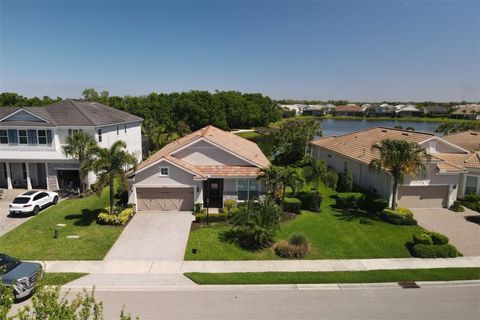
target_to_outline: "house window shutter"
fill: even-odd
[[[17,130],[13,129],[9,129],[8,131],[9,143],[13,144],[17,144],[18,142],[18,135]]]
[[[37,144],[37,131],[35,130],[28,130],[28,140],[29,144]]]
[[[47,138],[47,144],[51,144],[52,142],[52,131],[50,130],[46,130]]]

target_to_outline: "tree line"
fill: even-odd
[[[272,99],[259,93],[243,93],[235,91],[217,91],[213,93],[206,91],[193,91],[177,93],[153,93],[143,96],[110,96],[108,91],[98,92],[91,88],[82,91],[82,101],[96,101],[144,118],[144,131],[148,133],[158,126],[179,127],[183,130],[196,130],[210,124],[223,129],[247,128],[267,126],[271,122],[278,121],[282,116],[282,111]],[[44,106],[61,100],[60,96],[54,99],[47,96],[40,98],[28,98],[15,93],[0,93],[0,107],[11,106],[15,107],[26,106]]]

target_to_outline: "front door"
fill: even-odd
[[[205,182],[204,189],[204,206],[214,208],[221,208],[223,205],[223,179],[209,179]]]

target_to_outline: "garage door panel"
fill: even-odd
[[[398,194],[397,201],[398,205],[403,207],[414,208],[438,208],[447,206],[447,202],[449,190],[449,186],[401,186],[398,190]]]
[[[137,203],[139,211],[188,211],[193,210],[194,202],[194,193],[193,188],[137,188]]]

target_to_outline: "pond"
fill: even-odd
[[[418,131],[439,134],[434,132],[443,122],[415,122],[409,121],[387,120],[378,121],[376,120],[349,120],[327,119],[321,119],[319,120],[321,127],[323,136],[341,135],[374,127],[391,127],[400,126],[403,128],[411,127]]]

